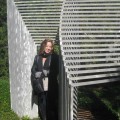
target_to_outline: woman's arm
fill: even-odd
[[[31,75],[35,77],[35,74],[37,70],[37,54],[34,59],[34,60],[31,70]]]

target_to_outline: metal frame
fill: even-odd
[[[70,113],[65,115],[71,115],[70,119],[66,119],[67,117],[60,120],[76,120],[76,114],[77,106],[77,99],[75,99],[77,95],[77,88],[75,93],[75,89],[76,87],[81,86],[97,84],[104,83],[119,81],[120,76],[119,72],[120,72],[120,32],[119,27],[120,29],[120,1],[118,0],[64,0],[61,13],[60,24],[59,34],[60,40],[61,55],[62,55],[63,64],[65,71],[66,78],[63,79],[68,82],[70,87],[71,93],[71,103]]]

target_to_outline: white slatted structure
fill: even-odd
[[[30,82],[31,67],[33,63],[33,59],[36,53],[36,46],[24,23],[20,14],[13,0],[7,0],[7,15],[8,41],[9,62],[9,71],[10,89],[11,107],[11,109],[21,117],[27,115],[32,118],[37,116],[37,107],[34,103],[34,105],[30,104],[32,103],[31,98],[32,100],[31,80]]]
[[[37,47],[45,38],[46,37],[50,37],[54,40],[57,40],[60,15],[62,0],[7,0],[7,15],[8,35],[8,39],[9,59],[9,63],[10,83],[11,103],[11,107],[13,111],[17,113],[20,117],[24,116],[28,116],[31,118],[37,118],[38,116],[38,108],[36,103],[35,98],[32,93],[31,78],[30,79],[31,73],[31,68],[33,64],[34,57],[37,53]]]
[[[65,71],[67,75],[67,79],[69,82],[70,87],[71,85],[71,90],[73,90],[72,95],[73,96],[75,95],[75,94],[74,90],[76,86],[80,86],[96,84],[111,82],[117,81],[120,80],[120,0],[64,0],[62,10],[60,22],[60,41],[61,51],[65,69]],[[77,102],[74,98],[75,97],[71,97],[73,99],[71,106],[71,119],[69,120],[76,120],[74,106],[77,106]],[[74,102],[73,103],[74,99],[76,102]]]
[[[58,29],[60,17],[60,15],[62,3],[63,0],[14,0],[15,3],[17,8],[20,13],[25,24],[28,30],[36,44],[40,44],[44,39],[45,37],[49,37],[53,39],[54,40],[58,40]]]

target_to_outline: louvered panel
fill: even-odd
[[[77,112],[78,106],[77,108],[78,104],[78,98],[77,100],[78,88],[76,87],[71,87],[73,86],[70,87],[71,91],[70,102],[69,100],[70,104],[70,107],[68,111],[71,112],[67,115],[71,115],[67,118],[70,118],[67,120],[77,120]]]
[[[31,34],[32,38],[35,42],[39,47],[39,45],[45,38],[46,37],[50,37],[54,40],[58,40],[58,28],[60,20],[60,15],[62,3],[62,0],[14,0],[15,4],[21,15],[25,24],[28,29],[30,34]],[[39,31],[38,29],[39,27]]]
[[[120,1],[118,0],[83,0],[65,0],[63,6],[63,10],[61,14],[60,35],[60,41],[62,54],[64,62],[65,69],[70,83],[73,86],[79,86],[92,84],[96,84],[108,82],[115,81],[119,80],[120,76],[119,72],[120,72],[120,34]]]

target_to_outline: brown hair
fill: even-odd
[[[53,41],[49,38],[45,38],[44,42],[43,40],[40,47],[39,54],[42,54],[43,53],[46,46],[48,42],[51,42],[53,48],[54,46],[54,45]],[[53,50],[52,51],[53,53]]]

